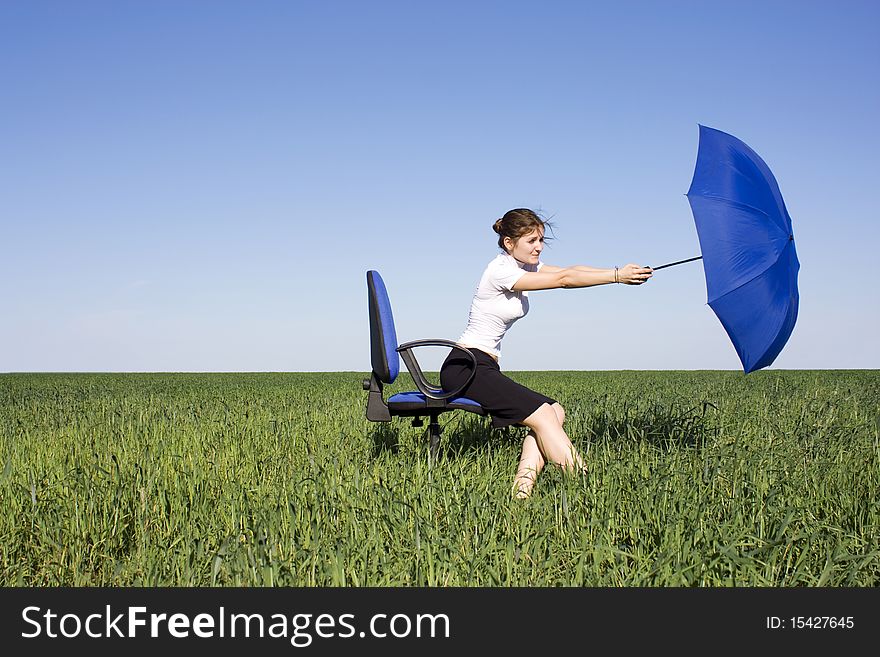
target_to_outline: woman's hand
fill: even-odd
[[[630,263],[618,269],[617,276],[617,282],[629,285],[640,285],[647,281],[653,274],[653,269]]]

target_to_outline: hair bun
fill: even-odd
[[[493,229],[495,233],[501,234],[502,228],[503,218],[495,221],[493,225]]]

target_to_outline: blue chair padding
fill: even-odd
[[[389,384],[395,381],[399,373],[399,355],[397,351],[397,339],[391,306],[385,285],[383,280],[377,271],[372,270],[367,272],[368,289],[370,293],[369,299],[371,342],[371,357],[373,370],[384,382]]]
[[[398,393],[388,398],[388,404],[401,403],[415,403],[426,404],[427,400],[426,396],[419,392],[408,392]],[[449,404],[469,405],[481,408],[480,404],[473,400],[463,397],[456,397],[446,401]]]

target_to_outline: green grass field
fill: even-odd
[[[399,418],[390,424],[370,424],[364,417],[363,373],[215,374],[0,374],[0,583],[4,586],[584,586],[877,586],[880,582],[880,371],[671,372],[513,372],[511,377],[560,400],[567,412],[566,429],[591,466],[588,477],[570,476],[548,467],[529,500],[512,500],[510,488],[523,430],[492,431],[485,419],[459,412],[440,416],[444,431],[439,458],[431,458],[422,430]],[[385,393],[412,388],[403,379]]]

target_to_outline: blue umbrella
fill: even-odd
[[[691,185],[687,195],[696,225],[702,256],[661,266],[656,269],[702,258],[707,286],[708,304],[722,323],[739,356],[746,374],[771,364],[787,342],[796,322],[799,300],[797,281],[799,262],[796,254],[791,221],[774,176],[762,158],[743,142],[729,134],[701,125],[697,160]]]

